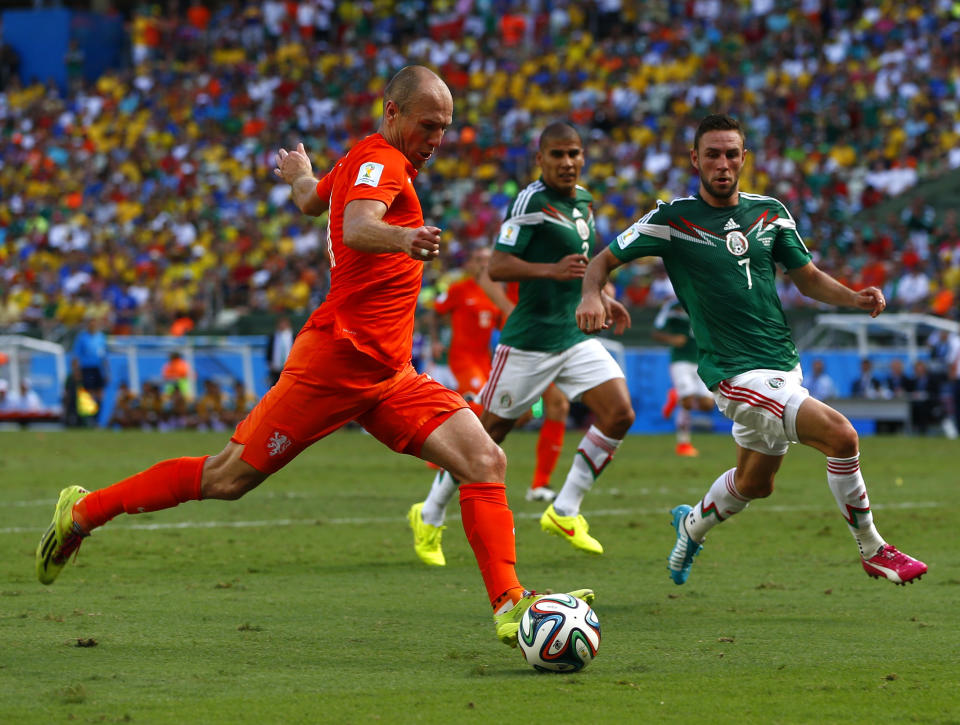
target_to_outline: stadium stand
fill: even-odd
[[[745,0],[565,2],[548,0],[444,3],[249,0],[235,3],[172,3],[169,15],[150,4],[129,9],[120,64],[90,79],[70,71],[65,88],[31,81],[25,65],[0,75],[0,126],[3,130],[0,199],[0,332],[30,335],[66,344],[87,317],[106,319],[112,334],[267,333],[276,313],[302,319],[324,296],[329,280],[322,225],[305,222],[271,175],[274,149],[302,140],[321,170],[359,139],[348,130],[372,133],[383,83],[404,63],[422,63],[439,70],[454,91],[456,117],[439,155],[417,183],[427,217],[447,231],[448,254],[426,272],[424,303],[471,243],[490,241],[510,192],[527,182],[538,132],[550,119],[569,118],[589,138],[585,181],[595,196],[599,238],[608,240],[658,200],[692,193],[687,154],[693,120],[710,111],[728,111],[745,120],[752,157],[741,186],[787,200],[819,265],[854,286],[883,286],[892,310],[957,319],[960,287],[960,231],[955,210],[919,194],[957,177],[960,158],[960,5],[942,0],[911,3]],[[635,306],[651,305],[657,268],[635,263],[617,278],[618,294]],[[780,292],[788,310],[810,307],[785,278]],[[4,48],[24,40],[4,35]]]

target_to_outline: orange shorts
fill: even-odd
[[[298,335],[279,380],[238,425],[231,440],[245,447],[241,458],[262,473],[275,473],[308,446],[353,420],[394,451],[418,455],[426,438],[445,420],[456,411],[467,406],[463,398],[426,375],[418,375],[410,363],[397,371],[356,350],[348,340],[336,339],[329,331],[307,327]]]
[[[491,368],[489,360],[479,359],[473,356],[455,356],[451,355],[448,360],[449,367],[457,382],[458,390],[461,394],[470,393],[478,394],[489,377]]]

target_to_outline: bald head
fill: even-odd
[[[420,96],[437,94],[450,96],[450,92],[443,80],[432,71],[424,66],[413,65],[402,68],[389,82],[384,90],[384,103],[391,101],[396,104],[401,113],[409,110],[412,104],[415,104]]]
[[[442,79],[424,66],[407,66],[400,70],[390,81],[384,91],[383,117],[379,131],[386,141],[401,151],[416,169],[420,169],[431,157],[441,142],[444,132],[452,122],[453,102],[449,89]]]

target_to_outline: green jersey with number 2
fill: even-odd
[[[699,352],[698,371],[708,388],[723,380],[753,369],[791,370],[800,360],[776,290],[776,264],[788,270],[805,266],[812,258],[797,231],[795,222],[781,202],[771,197],[740,192],[737,206],[713,207],[697,195],[662,203],[618,236],[609,248],[619,260],[628,261],[647,256],[661,256],[678,298],[689,314]]]
[[[509,207],[495,246],[496,250],[512,254],[530,263],[553,263],[570,254],[591,255],[595,240],[595,227],[592,209],[592,195],[578,185],[574,197],[558,194],[539,179],[521,190]],[[500,336],[501,344],[526,350],[552,352],[565,350],[588,338],[577,327],[575,311],[581,297],[582,279],[560,281],[549,279],[535,279],[520,281],[517,306],[509,316]]]

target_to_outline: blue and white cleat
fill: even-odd
[[[695,541],[688,535],[685,524],[685,518],[692,509],[690,505],[678,505],[671,510],[672,518],[672,525],[676,532],[676,542],[668,558],[668,569],[675,584],[680,585],[684,584],[688,579],[694,558],[702,548],[702,544]]]

